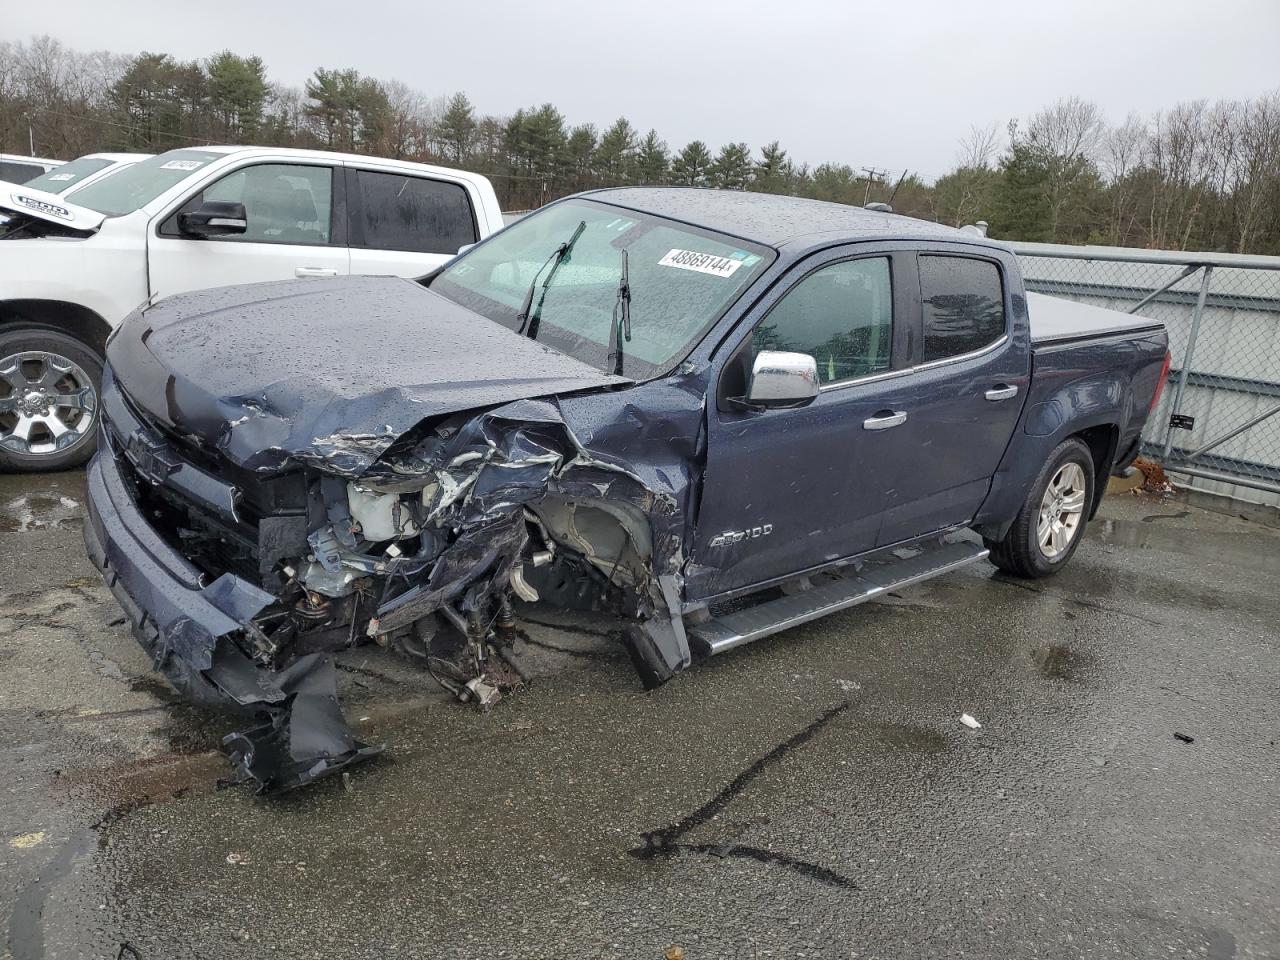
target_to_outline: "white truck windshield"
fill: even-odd
[[[66,197],[71,203],[94,210],[108,217],[122,216],[141,208],[181,181],[193,175],[209,163],[223,155],[215,152],[192,150],[174,150],[142,161],[120,172],[70,192]]]

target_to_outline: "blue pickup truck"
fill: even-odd
[[[558,201],[508,227],[421,280],[363,277],[236,286],[172,297],[132,314],[108,343],[99,451],[88,472],[87,547],[157,667],[181,692],[258,717],[225,742],[235,764],[265,790],[297,786],[371,753],[350,734],[334,695],[334,652],[372,642],[414,659],[461,699],[488,706],[519,669],[511,632],[527,603],[607,611],[626,619],[625,644],[645,684],[660,684],[693,661],[985,558],[1020,578],[1052,575],[1070,559],[1113,471],[1130,464],[1168,371],[1167,337],[1160,323],[1025,293],[1016,257],[986,238],[907,217],[807,200],[743,193],[659,188],[603,190]]]

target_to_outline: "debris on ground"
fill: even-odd
[[[1132,465],[1142,472],[1145,478],[1143,484],[1135,490],[1135,493],[1155,494],[1162,496],[1169,496],[1176,492],[1176,488],[1169,479],[1162,466],[1153,461],[1139,456]]]
[[[1195,742],[1195,737],[1178,732],[1173,733],[1174,738],[1186,744],[1190,744]]]
[[[982,724],[972,716],[966,713],[961,716],[960,721],[962,724],[971,729],[981,729]]]
[[[43,831],[39,831],[21,835],[11,839],[8,844],[13,848],[18,849],[28,849],[43,843],[46,838],[46,833]]]

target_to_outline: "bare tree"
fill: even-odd
[[[1232,172],[1231,196],[1235,209],[1233,247],[1238,252],[1248,252],[1256,232],[1269,217],[1273,231],[1280,216],[1280,91],[1275,91],[1247,105],[1243,112],[1237,152]]]
[[[1184,249],[1201,213],[1200,202],[1210,180],[1206,154],[1209,148],[1208,104],[1203,100],[1180,103],[1167,113],[1157,113],[1153,120],[1146,161],[1154,176],[1149,221],[1149,242],[1157,248]]]
[[[1130,181],[1142,161],[1148,135],[1147,122],[1132,112],[1120,125],[1108,128],[1104,135],[1101,150],[1101,167],[1110,184],[1110,210],[1107,231],[1109,242],[1116,245],[1126,245],[1135,231],[1137,217],[1137,206],[1134,186]]]
[[[956,166],[961,169],[987,170],[991,168],[992,162],[999,153],[1001,139],[998,133],[998,125],[993,121],[990,125],[983,127],[975,125],[970,127],[969,132],[960,140]]]
[[[1028,125],[1024,141],[1044,165],[1047,181],[1047,197],[1050,213],[1049,234],[1056,238],[1064,209],[1076,186],[1092,172],[1106,129],[1106,123],[1101,110],[1096,104],[1077,97],[1063,98],[1036,114]]]
[[[396,159],[419,158],[428,154],[428,131],[430,127],[428,116],[428,100],[424,94],[400,81],[394,80],[384,84],[389,110],[387,138],[391,156]]]
[[[1063,98],[1036,114],[1028,125],[1027,138],[1047,153],[1067,161],[1095,160],[1106,130],[1106,122],[1101,110],[1096,104],[1077,97]]]

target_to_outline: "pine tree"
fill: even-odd
[[[703,141],[695,140],[686,145],[674,159],[671,169],[671,179],[674,184],[697,187],[706,185],[708,172],[712,162],[707,146]]]
[[[217,131],[218,138],[232,143],[253,141],[262,125],[264,108],[269,91],[264,63],[258,56],[240,57],[227,49],[209,59],[205,68],[210,109],[219,121],[221,129]]]
[[[761,149],[761,158],[755,165],[754,175],[750,189],[762,192],[781,194],[787,194],[792,192],[794,180],[794,170],[785,150],[781,148],[779,142],[775,140]]]
[[[454,94],[448,101],[445,111],[435,125],[434,135],[442,146],[448,159],[458,164],[464,163],[471,154],[477,131],[477,124],[473,106],[464,93],[459,92]]]
[[[656,131],[651,129],[639,146],[635,166],[637,182],[643,184],[658,184],[667,182],[670,163],[669,155],[666,141],[660,139]]]
[[[606,185],[615,185],[630,182],[634,175],[634,164],[637,147],[637,136],[635,130],[625,118],[619,118],[601,137],[594,159],[596,171]]]
[[[752,163],[749,149],[746,143],[728,143],[721,148],[709,171],[709,180],[716,188],[731,190],[745,190],[752,178]]]

